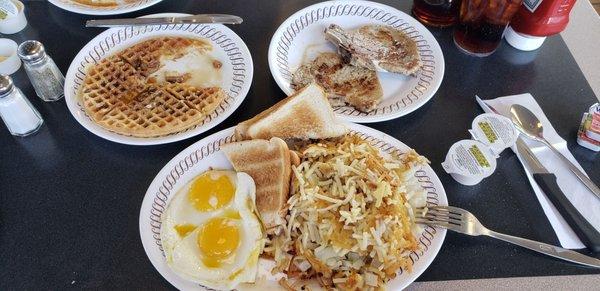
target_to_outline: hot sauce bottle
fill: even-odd
[[[512,20],[505,36],[508,43],[512,46],[520,50],[529,51],[537,49],[542,45],[546,37],[559,33],[566,27],[569,21],[569,14],[574,5],[576,0],[524,0],[522,5]]]

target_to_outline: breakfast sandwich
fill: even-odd
[[[256,186],[256,207],[261,217],[267,233],[271,233],[276,232],[277,228],[285,223],[284,219],[286,212],[285,206],[288,196],[290,184],[291,172],[291,153],[286,143],[279,138],[272,138],[269,140],[255,139],[227,144],[221,147],[227,157],[236,171],[246,173],[252,177]]]
[[[345,135],[348,131],[345,125],[337,120],[322,88],[316,84],[311,84],[296,92],[296,93],[282,100],[253,118],[238,124],[235,129],[236,138],[239,140],[256,139],[269,139],[273,137],[277,137],[287,140],[299,140],[322,139],[337,137]]]
[[[342,105],[346,103],[363,112],[368,112],[376,108],[383,96],[383,91],[375,71],[365,68],[352,65],[344,61],[340,55],[330,52],[320,54],[311,62],[303,64],[293,75],[292,80],[292,87],[297,90],[305,86],[314,82],[322,86],[333,105]]]
[[[420,69],[422,63],[416,42],[408,35],[402,31],[389,26],[377,25],[366,25],[354,30],[345,30],[336,24],[332,24],[325,30],[326,38],[338,47],[341,55],[352,65],[378,71],[397,73],[408,75],[413,75]]]

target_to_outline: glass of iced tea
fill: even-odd
[[[414,0],[412,11],[415,17],[424,24],[436,27],[447,27],[456,24],[458,17],[458,9],[460,4],[460,0]]]
[[[487,56],[493,53],[498,47],[502,39],[504,31],[511,19],[517,11],[522,3],[522,0],[463,0],[460,6],[459,17],[458,23],[454,30],[454,41],[458,48],[468,54],[479,56]]]

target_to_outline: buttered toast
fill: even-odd
[[[269,139],[273,137],[277,137],[288,140],[302,140],[331,138],[345,135],[348,131],[345,125],[339,122],[336,118],[322,88],[316,84],[310,84],[249,120],[242,122],[236,126],[235,132],[237,140],[256,139]]]
[[[285,204],[287,201],[289,191],[291,174],[291,153],[286,143],[282,140],[278,138],[272,138],[269,140],[257,139],[231,143],[224,145],[221,148],[237,172],[245,172],[253,178],[256,186],[256,206],[268,233],[275,231],[276,227],[283,224],[286,211]]]

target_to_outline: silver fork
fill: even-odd
[[[435,207],[420,208],[415,211],[416,223],[429,225],[448,229],[457,232],[472,236],[478,236],[483,235],[491,237],[523,247],[528,249],[554,257],[575,263],[596,268],[600,268],[600,260],[595,258],[584,255],[574,251],[543,243],[531,240],[499,233],[491,230],[482,225],[476,217],[472,213],[460,208],[449,206],[433,206]]]

